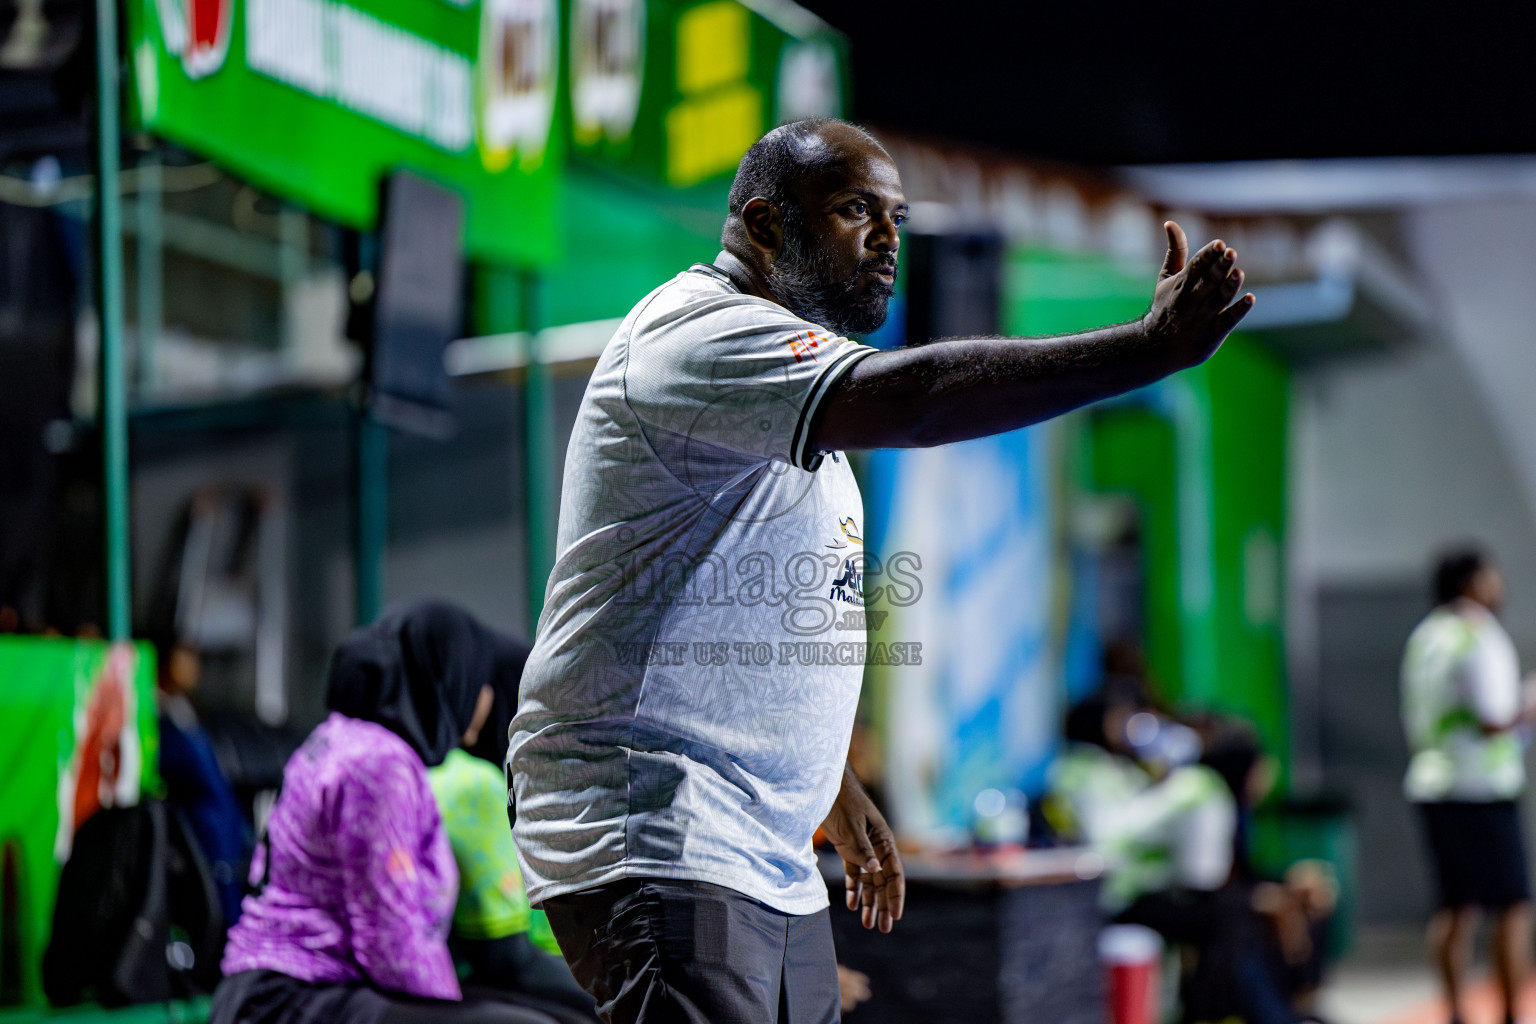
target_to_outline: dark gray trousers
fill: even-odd
[[[836,1024],[841,1018],[835,955],[827,910],[807,915],[784,914],[735,891],[708,883],[659,879],[632,879],[546,900],[542,906],[577,981],[594,997],[603,1020],[615,1024]]]

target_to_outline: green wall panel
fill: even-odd
[[[1184,372],[1122,403],[1093,412],[1090,422],[1091,488],[1131,496],[1142,512],[1148,661],[1167,698],[1186,708],[1227,712],[1252,722],[1269,752],[1289,764],[1289,734],[1283,651],[1286,436],[1289,371],[1283,362],[1251,338],[1235,334],[1208,363]]]
[[[1177,440],[1172,422],[1157,411],[1137,404],[1106,409],[1092,416],[1087,442],[1089,449],[1088,485],[1096,492],[1128,496],[1136,503],[1143,557],[1145,652],[1149,673],[1162,696],[1176,702],[1185,696],[1183,651],[1184,607],[1181,595],[1179,517],[1176,483],[1178,468]]]
[[[643,296],[695,262],[712,260],[720,250],[720,232],[725,218],[727,182],[720,182],[683,191],[667,191],[594,171],[572,173],[561,211],[562,232],[567,244],[564,257],[542,272],[538,298],[542,327],[624,316]]]
[[[1199,682],[1201,689],[1190,694],[1212,705],[1244,716],[1255,724],[1268,750],[1288,764],[1289,736],[1284,667],[1284,560],[1289,369],[1277,356],[1249,336],[1234,335],[1199,373],[1208,393],[1210,453],[1212,462],[1212,535],[1215,591],[1212,612],[1217,676]]]

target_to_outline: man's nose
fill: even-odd
[[[885,215],[866,239],[866,248],[878,253],[894,255],[898,252],[900,245],[899,228],[891,216]]]

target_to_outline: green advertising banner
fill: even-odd
[[[847,103],[847,56],[845,40],[808,11],[783,0],[128,0],[132,119],[140,127],[206,155],[244,179],[346,225],[368,229],[376,222],[379,182],[389,171],[405,167],[458,190],[466,199],[466,252],[492,263],[543,266],[558,258],[561,240],[558,193],[567,144],[591,163],[649,183],[679,190],[728,177],[749,145],[773,125],[809,116],[839,116]]]
[[[4,778],[4,799],[0,801],[0,879],[0,961],[17,974],[7,979],[6,1001],[41,1002],[40,963],[48,939],[59,872],[79,824],[100,808],[136,804],[141,794],[159,789],[155,657],[150,644],[110,645],[106,642],[0,635],[0,777]]]
[[[132,96],[129,112],[139,126],[205,155],[258,186],[301,203],[323,217],[363,229],[374,225],[381,177],[404,167],[458,190],[466,199],[465,246],[469,255],[495,262],[542,264],[556,254],[556,202],[564,134],[556,130],[561,55],[558,0],[130,0],[128,5]]]
[[[573,148],[583,157],[653,182],[683,188],[733,173],[744,151],[769,128],[788,121],[815,116],[840,116],[845,108],[847,55],[844,39],[806,10],[788,2],[717,0],[570,0],[569,67]]]

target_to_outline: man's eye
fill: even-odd
[[[850,205],[849,209],[857,215],[862,216],[868,213],[868,209],[867,204],[862,201],[856,201]]]
[[[904,214],[896,214],[893,218],[894,224],[899,227],[906,223],[908,217]]]

